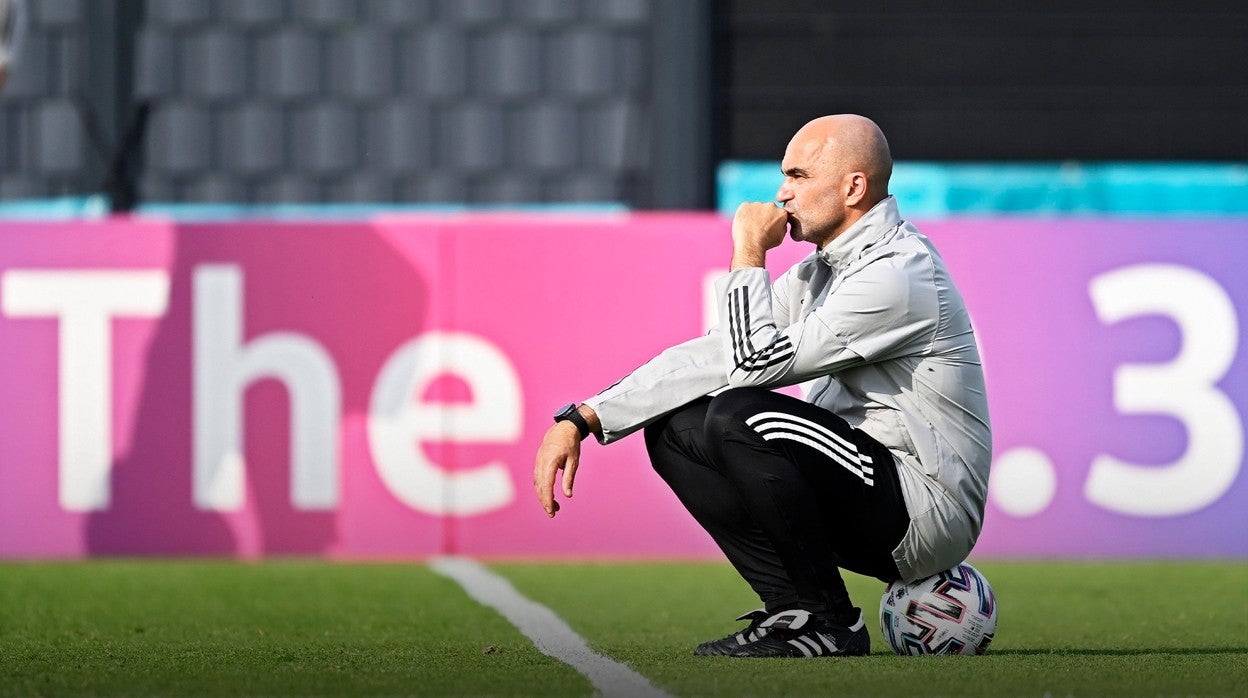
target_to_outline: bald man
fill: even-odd
[[[981,531],[992,440],[980,358],[967,310],[943,262],[927,238],[902,218],[887,188],[893,164],[885,136],[872,120],[852,114],[813,119],[796,133],[785,151],[776,203],[742,203],[732,220],[732,270],[716,284],[721,324],[707,335],[673,346],[596,396],[560,410],[537,452],[534,475],[536,494],[548,517],[560,510],[554,491],[561,470],[563,495],[571,497],[583,439],[592,433],[605,445],[642,428],[652,465],[762,601],[763,607],[740,616],[745,629],[696,646],[695,654],[741,657],[812,657],[868,654],[869,638],[861,611],[850,599],[839,570],[844,569],[886,581],[922,579],[964,561]],[[786,231],[793,240],[815,246],[811,254],[772,283],[764,267],[768,251],[782,244]],[[814,380],[806,401],[771,392],[773,388]]]

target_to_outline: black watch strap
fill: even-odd
[[[573,423],[577,428],[581,439],[585,439],[590,433],[590,428],[588,423],[584,416],[580,413],[576,403],[569,403],[561,408],[554,416],[554,422],[568,421]]]

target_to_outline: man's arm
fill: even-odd
[[[727,386],[727,374],[730,364],[718,331],[669,348],[613,385],[585,401],[578,409],[600,442],[606,444],[624,437],[683,405]],[[564,496],[571,497],[581,449],[581,438],[576,425],[566,421],[554,424],[547,432],[537,452],[534,473],[534,485],[539,501],[549,517],[560,510],[553,491],[561,469]],[[733,265],[765,262],[765,251],[783,241],[787,220],[785,213],[773,204],[745,204],[738,211],[733,223]],[[755,234],[757,230],[766,231],[766,237],[761,239]]]
[[[778,387],[824,376],[888,356],[918,350],[930,342],[939,316],[936,293],[912,286],[904,266],[915,261],[896,257],[875,263],[849,276],[821,304],[800,321],[779,329],[769,316],[771,288],[763,270],[746,268],[732,272],[717,283],[725,331],[725,351],[731,354],[727,378],[730,386]]]
[[[929,341],[940,313],[936,295],[928,288],[915,288],[913,278],[922,278],[927,259],[917,255],[895,255],[867,266],[845,279],[821,305],[799,322],[784,326],[775,315],[775,289],[763,267],[767,251],[782,243],[787,215],[769,203],[748,203],[740,205],[733,221],[734,254],[731,272],[716,283],[726,360],[728,386],[779,387],[834,373]]]
[[[602,430],[598,438],[604,444],[617,440],[645,426],[661,416],[690,402],[727,386],[730,355],[725,352],[722,336],[718,330],[670,348],[586,402],[601,418]],[[763,267],[766,251],[782,243],[787,227],[787,214],[772,203],[746,203],[739,206],[732,223],[733,251],[732,268]]]
[[[611,386],[584,401],[593,410],[600,421],[599,441],[604,444],[614,442],[644,427],[660,417],[694,400],[727,386],[726,367],[723,345],[718,333],[712,333],[670,347]]]

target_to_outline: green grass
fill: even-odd
[[[342,565],[310,561],[255,564],[223,562],[107,562],[0,565],[0,695],[40,696],[99,695],[532,695],[535,686],[549,686],[553,695],[586,695],[591,685],[572,669],[542,654],[497,614],[468,600],[455,584],[418,565]]]
[[[691,645],[741,627],[730,619],[758,604],[731,570],[721,565],[669,565],[657,574],[653,565],[509,566],[501,569],[523,593],[554,608],[601,650],[628,663],[674,693],[682,696],[743,695],[996,696],[1248,696],[1248,563],[996,563],[975,562],[994,585],[999,605],[998,633],[987,655],[980,657],[897,657],[886,648],[876,621],[883,583],[854,575],[846,577],[853,597],[864,609],[871,624],[873,653],[870,657],[843,660],[741,660],[689,657]],[[626,634],[620,628],[636,626],[641,629]]]
[[[0,695],[591,695],[591,685],[570,668],[543,655],[495,613],[472,602],[455,585],[418,564],[350,564],[309,561],[250,563],[182,561],[99,561],[82,563],[0,563]],[[735,630],[734,616],[757,603],[726,565],[708,563],[494,564],[525,594],[557,611],[600,652],[628,664],[675,696],[791,695],[950,696],[1245,696],[1248,683],[1248,563],[1028,563],[975,561],[998,593],[1000,620],[993,647],[984,657],[910,658],[890,655],[872,621],[873,656],[838,660],[738,660],[691,657],[693,644]],[[850,590],[873,622],[882,583],[851,575]]]

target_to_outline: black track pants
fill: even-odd
[[[850,622],[856,615],[838,568],[886,580],[900,577],[891,554],[905,533],[909,520],[891,453],[878,442],[826,410],[797,399],[763,389],[741,388],[690,403],[645,428],[646,445],[654,468],[772,612],[797,607]]]

